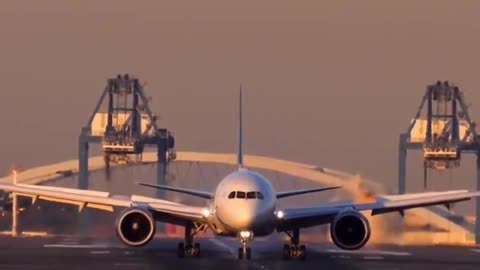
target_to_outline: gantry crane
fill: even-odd
[[[426,188],[427,182],[427,173],[428,169],[439,170],[446,170],[460,166],[461,156],[464,153],[472,153],[476,155],[477,159],[477,190],[480,190],[480,140],[475,128],[475,123],[471,120],[466,102],[465,103],[464,95],[457,86],[451,84],[447,81],[437,81],[435,84],[428,85],[414,119],[411,122],[406,133],[400,134],[399,149],[398,182],[398,193],[403,195],[406,191],[406,168],[407,150],[423,150],[424,178],[424,185]],[[480,199],[476,199],[476,243],[480,245]]]
[[[109,177],[110,162],[123,163],[141,161],[145,147],[155,147],[157,151],[157,183],[165,186],[165,176],[167,163],[171,160],[175,159],[174,138],[171,132],[166,129],[160,129],[157,125],[157,116],[153,114],[149,106],[149,100],[146,96],[142,85],[138,79],[125,74],[109,79],[95,108],[86,125],[81,130],[79,138],[79,174],[78,189],[88,189],[89,182],[88,175],[88,157],[90,144],[101,144],[105,159],[107,176]],[[106,112],[100,112],[106,98],[107,102]],[[162,197],[163,193],[158,189],[157,196]]]

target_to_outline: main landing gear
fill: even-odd
[[[186,244],[182,242],[179,242],[177,248],[177,254],[179,258],[183,258],[185,255],[193,257],[199,257],[200,255],[200,245],[199,243],[195,243],[192,247],[192,244]]]
[[[241,246],[238,250],[238,259],[245,259],[250,260],[251,258],[251,249],[252,248],[248,247],[248,243],[253,239],[253,233],[248,231],[242,231],[241,233],[240,231],[240,235],[242,247]]]
[[[300,234],[299,229],[294,229],[294,230],[290,232],[286,231],[286,233],[290,238],[291,245],[285,244],[283,248],[283,260],[287,260],[291,258],[298,258],[302,260],[306,260],[306,247],[303,245],[299,245],[299,238]]]
[[[196,227],[193,233],[192,232],[192,223],[188,223],[185,227],[185,233],[184,242],[182,242],[178,243],[177,250],[177,254],[179,258],[182,258],[186,256],[196,257],[200,257],[200,251],[201,251],[200,247],[200,243],[193,243],[193,239],[195,234],[202,230],[204,230],[203,226],[196,226]]]

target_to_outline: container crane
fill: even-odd
[[[153,114],[149,106],[149,100],[146,96],[142,85],[139,80],[126,74],[122,75],[118,74],[115,78],[110,78],[86,125],[82,128],[79,138],[79,174],[78,189],[88,189],[89,184],[88,173],[89,144],[100,144],[105,158],[107,178],[109,178],[110,166],[111,162],[119,163],[140,162],[144,151],[146,147],[155,147],[157,151],[157,184],[165,185],[166,164],[175,158],[174,138],[170,130],[157,127],[157,116]],[[106,99],[106,112],[99,112]],[[163,192],[157,191],[157,196],[162,198]]]
[[[442,171],[459,167],[461,163],[461,156],[465,153],[471,153],[476,155],[477,159],[477,190],[480,190],[480,139],[476,131],[476,125],[471,119],[465,99],[463,94],[457,86],[451,84],[447,81],[439,81],[428,86],[415,116],[408,128],[406,133],[400,134],[399,140],[398,183],[398,190],[399,194],[406,194],[406,170],[407,150],[423,150],[424,184],[425,189],[427,185],[427,173],[429,169],[438,171]],[[476,199],[476,243],[480,245],[480,199]]]

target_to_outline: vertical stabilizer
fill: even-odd
[[[239,104],[238,127],[238,145],[237,158],[237,162],[238,168],[243,168],[243,117],[242,106],[243,108],[242,99],[242,87],[240,84],[239,100]]]

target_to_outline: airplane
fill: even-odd
[[[399,211],[403,216],[404,211],[412,208],[439,205],[449,206],[454,203],[480,196],[480,192],[470,192],[466,190],[460,190],[441,192],[429,192],[390,196],[388,201],[379,199],[372,203],[338,202],[301,208],[295,207],[278,209],[277,200],[287,197],[336,189],[341,187],[328,187],[277,192],[267,178],[245,166],[243,158],[242,93],[240,88],[239,103],[237,169],[221,179],[213,192],[209,192],[169,186],[137,183],[144,186],[163,190],[182,193],[206,199],[205,207],[194,206],[161,199],[134,195],[129,197],[125,196],[113,195],[107,192],[56,187],[19,184],[0,184],[0,190],[15,193],[19,196],[31,197],[34,204],[38,199],[77,205],[80,211],[86,207],[108,211],[123,208],[115,222],[115,231],[118,238],[126,245],[132,247],[140,247],[150,243],[156,232],[156,222],[160,222],[183,226],[185,230],[184,240],[177,245],[177,255],[181,258],[185,256],[200,257],[200,244],[193,241],[196,234],[210,229],[215,235],[240,239],[241,246],[238,250],[238,259],[251,259],[251,249],[249,245],[254,238],[272,235],[275,231],[288,235],[291,241],[283,246],[283,259],[297,258],[302,260],[306,258],[306,246],[300,244],[300,230],[311,226],[330,225],[330,238],[335,245],[344,250],[354,250],[362,248],[370,239],[371,229],[368,220],[363,212],[370,211],[370,215],[375,215]]]

